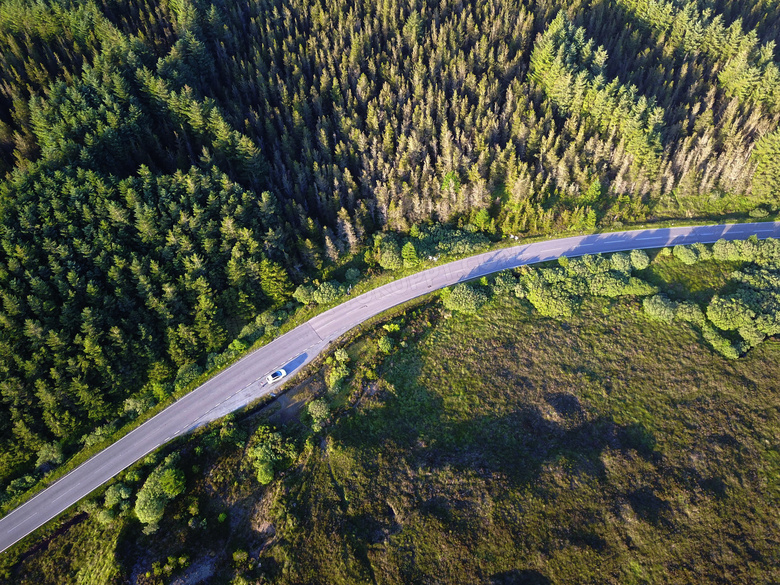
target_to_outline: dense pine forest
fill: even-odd
[[[348,2],[341,0],[160,0],[2,0],[0,7],[0,353],[0,486],[9,498],[89,440],[92,433],[129,409],[127,399],[150,390],[161,400],[179,372],[224,349],[241,324],[261,313],[291,306],[293,289],[369,245],[380,230],[405,232],[426,221],[486,227],[495,234],[536,235],[605,228],[663,218],[764,216],[777,211],[780,192],[780,17],[772,0],[497,0]]]

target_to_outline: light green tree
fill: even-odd
[[[403,261],[403,266],[406,268],[411,268],[417,266],[419,263],[419,259],[414,244],[411,242],[406,242],[402,248],[401,253]]]
[[[312,428],[315,432],[319,432],[322,428],[323,423],[325,422],[330,415],[330,410],[328,404],[325,399],[321,398],[311,401],[308,405],[307,410],[312,420]]]
[[[150,533],[157,531],[159,521],[163,518],[167,502],[173,499],[183,492],[186,487],[183,474],[175,465],[178,458],[176,454],[166,457],[164,462],[152,471],[139,491],[136,500],[134,510],[137,517],[145,526],[145,532]]]

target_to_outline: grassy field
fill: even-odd
[[[780,392],[780,344],[770,340],[735,362],[716,355],[690,325],[652,323],[643,314],[640,300],[585,298],[580,314],[564,322],[539,318],[524,301],[508,297],[495,299],[477,315],[447,314],[435,299],[395,319],[401,329],[390,333],[396,348],[389,356],[378,352],[376,339],[387,332],[379,327],[349,344],[351,376],[339,394],[327,396],[334,413],[325,429],[315,436],[291,414],[271,420],[297,439],[301,454],[296,464],[267,487],[258,486],[231,423],[182,446],[182,465],[188,476],[188,492],[170,506],[161,530],[148,536],[130,519],[105,526],[84,515],[25,558],[6,562],[9,583],[137,582],[142,584],[175,583],[177,578],[210,575],[210,583],[663,583],[768,583],[780,581]],[[724,288],[733,265],[703,262],[688,268],[671,257],[656,260],[644,275],[679,299],[705,301]],[[326,391],[322,372],[305,381],[298,396],[314,396]],[[266,418],[262,414],[234,425],[249,432]]]
[[[436,317],[437,309],[411,323],[405,334],[424,329],[420,340],[386,359],[378,383],[362,382],[362,396],[355,411],[338,418],[287,483],[278,518],[280,543],[289,562],[279,576],[279,582],[482,583],[699,583],[772,582],[780,578],[780,528],[776,512],[780,503],[779,410],[780,345],[771,341],[737,362],[727,362],[708,349],[690,327],[660,325],[646,320],[637,301],[586,300],[581,314],[567,323],[539,319],[519,300],[497,301],[477,316],[454,316],[427,328],[419,324]],[[672,258],[653,265],[654,275],[696,298],[723,287],[730,267],[707,262],[688,270]]]

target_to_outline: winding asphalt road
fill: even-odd
[[[393,282],[351,299],[319,315],[243,358],[78,467],[0,520],[0,553],[62,512],[124,469],[176,436],[187,433],[249,403],[272,390],[279,384],[267,385],[264,376],[281,366],[290,374],[316,357],[328,344],[367,319],[395,306],[440,288],[502,270],[555,259],[561,256],[576,256],[691,243],[712,243],[719,239],[744,239],[752,235],[780,238],[780,222],[747,224],[732,224],[640,230],[565,238],[512,247],[485,253],[429,269]]]

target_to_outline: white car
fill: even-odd
[[[280,369],[275,371],[267,376],[267,383],[271,384],[279,380],[287,375],[287,373],[284,369]]]

